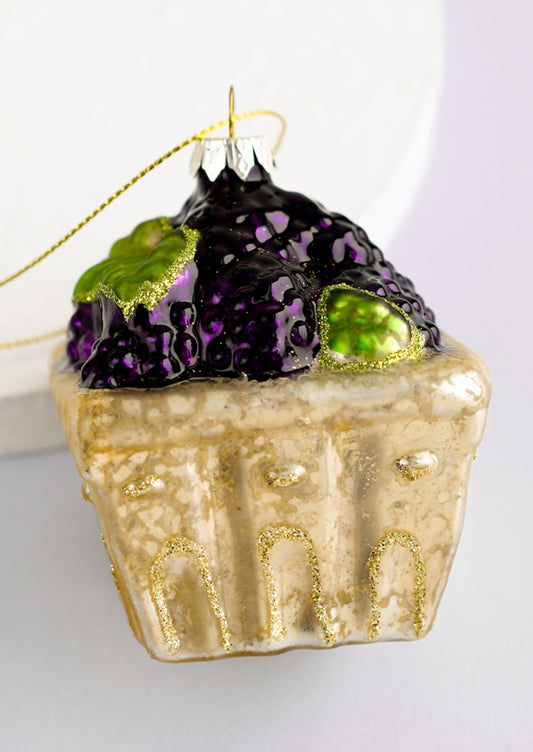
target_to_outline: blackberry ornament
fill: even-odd
[[[155,659],[177,661],[384,640],[420,638],[432,625],[460,536],[470,464],[483,432],[490,391],[487,369],[479,358],[440,331],[433,315],[410,281],[396,271],[358,225],[303,195],[278,188],[271,179],[272,157],[262,139],[231,137],[198,141],[193,157],[198,187],[176,216],[147,220],[114,244],[107,259],[86,272],[76,286],[65,359],[52,372],[52,386],[66,435],[83,479],[83,493],[95,506],[117,583],[135,635]]]
[[[198,188],[176,217],[144,221],[127,237],[115,242],[108,258],[85,273],[76,286],[73,299],[79,303],[70,323],[69,357],[74,367],[81,370],[81,385],[91,387],[158,387],[197,376],[246,377],[262,381],[310,369],[320,349],[318,307],[323,291],[347,288],[363,302],[369,291],[382,299],[381,311],[393,305],[413,324],[414,339],[421,344],[408,352],[412,356],[424,347],[440,349],[440,335],[431,310],[427,308],[410,281],[396,272],[357,224],[298,193],[289,192],[276,187],[262,161],[272,166],[265,144],[257,139],[222,140],[199,143]],[[395,354],[408,349],[392,338],[388,346]],[[339,364],[350,364],[351,358],[331,348]],[[221,154],[226,161],[218,174],[211,163],[220,161]],[[383,359],[373,355],[366,364],[371,368]],[[366,319],[367,336],[372,337],[372,316]],[[187,326],[176,311],[187,307]],[[249,162],[245,162],[241,151],[250,146]],[[83,359],[90,341],[90,356]]]

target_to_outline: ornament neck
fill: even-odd
[[[202,169],[210,182],[214,182],[223,171],[228,169],[234,172],[241,180],[246,181],[255,166],[259,165],[265,169],[267,173],[271,172],[274,162],[272,154],[263,137],[247,137],[243,138],[219,138],[205,139],[196,142],[195,148],[191,161],[191,172],[195,174]]]

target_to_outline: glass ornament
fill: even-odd
[[[268,654],[294,648],[421,638],[432,626],[461,534],[470,466],[483,433],[490,394],[490,377],[482,359],[439,330],[434,316],[409,280],[397,272],[357,224],[300,194],[279,189],[271,180],[272,157],[262,139],[227,138],[199,141],[193,157],[198,187],[176,216],[145,221],[113,246],[107,259],[86,272],[76,286],[67,348],[53,366],[52,387],[65,433],[83,481],[83,496],[94,504],[116,582],[134,634],[154,658],[165,661],[208,659],[227,655]]]

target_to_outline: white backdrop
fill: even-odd
[[[0,551],[2,569],[0,747],[7,750],[228,750],[302,752],[306,750],[530,750],[533,733],[531,705],[533,671],[530,540],[533,521],[529,448],[531,370],[529,280],[531,276],[532,119],[533,53],[530,42],[533,8],[527,0],[516,0],[506,6],[488,0],[447,0],[446,76],[430,170],[413,208],[387,248],[387,256],[410,277],[435,310],[442,327],[484,355],[496,383],[487,432],[473,469],[464,533],[434,630],[421,642],[296,652],[269,658],[241,658],[202,664],[168,665],[152,662],[131,635],[111,578],[90,505],[81,502],[78,477],[67,451],[0,461],[3,518]],[[282,5],[247,3],[260,39],[262,12],[279,28],[280,47],[270,38],[260,44],[238,39],[247,54],[243,62],[225,38],[218,48],[202,46],[203,29],[217,12],[230,25],[239,4],[216,11],[207,6],[179,11],[198,22],[176,30],[176,49],[192,49],[177,70],[163,72],[169,100],[148,100],[146,87],[163,52],[153,40],[144,46],[141,4],[130,3],[122,24],[116,21],[114,5],[94,3],[78,15],[77,44],[68,40],[67,17],[74,29],[73,2],[58,16],[58,3],[49,2],[40,22],[48,48],[64,44],[70,53],[47,89],[61,115],[52,124],[40,117],[44,100],[33,114],[31,132],[41,134],[17,175],[17,197],[27,184],[33,193],[27,211],[39,211],[38,225],[28,229],[39,248],[101,198],[110,180],[102,186],[100,172],[108,169],[89,147],[93,130],[107,129],[116,157],[113,174],[120,179],[151,159],[155,144],[169,146],[225,108],[227,77],[237,85],[238,107],[274,106],[288,115],[291,129],[279,160],[298,176],[291,184],[354,216],[350,195],[353,183],[332,139],[327,88],[300,95],[299,83],[310,84],[316,47],[307,44],[315,24],[356,47],[365,34],[349,24],[351,3],[330,3],[323,21],[320,6],[308,3],[300,21],[289,26]],[[87,259],[97,238],[118,236],[130,212],[142,216],[173,209],[186,192],[176,165],[146,187],[85,235],[85,246],[67,252]],[[117,72],[110,71],[108,84],[95,62],[99,55],[116,59],[116,66],[136,72],[127,88],[116,92],[127,103],[105,117],[99,107],[98,88],[115,86]],[[34,73],[37,85],[26,94],[39,98],[48,61],[29,47],[3,72],[4,82],[20,82],[18,67]],[[78,136],[67,160],[48,153],[46,145],[58,129],[69,143],[74,129]],[[325,176],[309,160],[309,144],[300,140],[302,132],[313,133],[322,155],[317,164],[333,166]],[[212,69],[213,91],[201,98],[194,84],[198,70]],[[272,69],[254,83],[250,61],[265,54]],[[49,174],[66,187],[51,207]],[[343,102],[335,100],[335,126],[346,127]],[[368,66],[381,64],[382,45],[375,42]],[[135,108],[140,100],[150,103],[150,117]],[[288,79],[283,76],[289,58],[295,59]],[[323,78],[336,60],[323,60]],[[195,100],[181,116],[183,97]],[[19,5],[4,3],[14,18]],[[87,65],[82,76],[77,50]],[[342,89],[348,88],[350,76],[344,72]],[[364,72],[347,68],[354,80]],[[349,54],[339,41],[339,56]]]
[[[380,243],[388,240],[410,204],[425,167],[442,71],[442,21],[439,0],[363,0],[330,3],[241,0],[228,3],[138,2],[130,0],[95,0],[85,3],[62,0],[4,0],[4,22],[0,27],[0,69],[4,74],[3,98],[0,103],[0,216],[3,244],[0,253],[0,279],[40,254],[132,176],[168,149],[210,124],[226,117],[229,84],[235,84],[237,111],[271,108],[280,110],[290,122],[287,137],[279,156],[278,183],[310,194],[339,211],[358,218]],[[85,268],[105,257],[113,240],[126,234],[143,218],[175,214],[194,187],[188,168],[190,149],[150,175],[38,268],[1,291],[0,310],[14,314],[0,316],[0,342],[60,328],[69,320],[72,286]],[[51,399],[46,395],[51,344],[0,354],[0,454],[63,443]],[[279,124],[264,119],[237,124],[237,133],[263,133],[274,143]]]

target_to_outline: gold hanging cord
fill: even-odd
[[[229,135],[230,139],[234,138],[235,131],[235,127],[234,123],[235,119],[234,87],[230,85],[229,98]]]
[[[12,349],[39,343],[48,340],[65,335],[65,327],[57,330],[51,331],[44,334],[34,336],[23,339],[0,343],[0,351]]]
[[[121,187],[58,241],[39,256],[17,271],[0,281],[0,288],[6,285],[24,274],[41,262],[72,237],[122,194],[150,172],[176,153],[195,141],[203,139],[211,133],[225,126],[229,126],[231,139],[233,138],[235,122],[249,118],[263,115],[276,117],[279,121],[281,126],[280,133],[273,149],[273,153],[277,152],[285,134],[286,122],[282,115],[273,110],[255,110],[240,114],[234,114],[234,92],[231,86],[229,98],[229,114],[228,118],[204,129],[187,139],[167,152],[145,168]],[[64,328],[34,337],[4,343],[0,343],[0,350],[8,349],[36,343],[59,336],[64,333]]]

